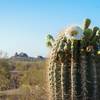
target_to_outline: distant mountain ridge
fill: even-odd
[[[44,60],[46,58],[42,56],[32,57],[28,56],[28,54],[23,52],[19,53],[19,55],[16,51],[15,55],[10,57],[11,60],[15,60],[28,61],[40,60]]]

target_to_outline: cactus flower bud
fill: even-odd
[[[90,26],[91,22],[91,20],[87,18],[87,19],[84,20],[84,29],[86,29]]]
[[[96,25],[93,29],[93,33],[96,33],[99,29]]]

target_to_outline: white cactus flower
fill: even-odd
[[[72,26],[68,27],[65,31],[65,36],[68,38],[66,39],[75,40],[81,40],[83,37],[84,36],[83,31],[79,26]]]

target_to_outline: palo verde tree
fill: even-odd
[[[67,28],[63,31],[59,33],[58,37],[54,40],[52,36],[50,35],[48,35],[47,39],[47,43],[50,48],[52,49],[50,55],[48,71],[48,77],[50,89],[50,100],[98,100],[97,83],[96,71],[95,58],[96,55],[100,54],[100,29],[97,27],[96,26],[91,29],[89,28],[91,21],[90,19],[86,19],[84,22],[84,24],[83,28],[81,28],[78,26],[71,26]]]

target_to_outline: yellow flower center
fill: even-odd
[[[71,36],[74,36],[78,34],[79,33],[75,30],[72,30],[70,33]]]

